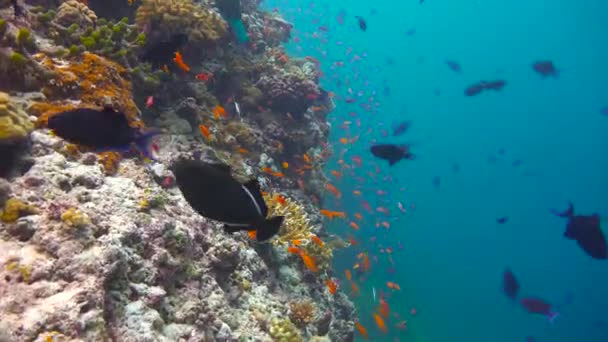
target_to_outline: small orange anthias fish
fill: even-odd
[[[289,166],[288,162],[284,162],[283,161],[282,166],[284,169],[288,169],[289,167]]]
[[[344,212],[332,211],[324,209],[321,209],[320,212],[323,215],[329,218],[329,219],[333,219],[334,217],[345,218],[346,216],[346,214]]]
[[[331,192],[335,197],[339,199],[342,195],[340,191],[333,185],[330,183],[328,183],[324,185],[325,189]]]
[[[212,73],[200,73],[196,75],[195,74],[195,79],[203,81],[207,81],[210,80],[213,75]]]
[[[387,282],[387,287],[390,287],[388,288],[396,290],[400,291],[401,290],[399,285],[393,282]]]
[[[280,195],[276,195],[275,200],[282,205],[286,205],[287,203],[286,198],[284,196]]]
[[[285,176],[282,172],[275,172],[271,174],[275,177],[281,178]]]
[[[359,230],[359,228],[358,224],[354,222],[350,222],[349,225],[352,229],[357,230]]]
[[[354,190],[353,193],[354,195],[361,196],[361,192],[358,190]]]
[[[348,269],[346,269],[345,272],[346,279],[350,281],[352,280],[352,274],[350,270]]]
[[[182,70],[186,72],[188,72],[190,71],[190,67],[185,63],[184,63],[182,55],[179,52],[175,52],[175,56],[173,59],[173,60],[178,67]]]
[[[381,316],[376,313],[374,313],[374,317],[376,324],[381,331],[385,333],[388,331],[384,321]]]
[[[311,235],[310,238],[314,243],[321,247],[324,247],[324,243],[319,237],[315,235]]]
[[[238,148],[237,151],[238,153],[245,154],[249,153],[249,151],[247,149],[243,148]]]
[[[334,295],[337,291],[338,286],[337,285],[334,281],[330,279],[326,279],[325,282],[325,283],[327,286],[330,294]]]
[[[295,246],[299,246],[303,244],[303,242],[299,239],[294,239],[296,240],[292,240],[292,242]]]
[[[303,261],[305,265],[310,271],[314,272],[318,272],[318,269],[315,262],[313,258],[307,254],[302,250],[296,247],[288,247],[288,252],[292,253],[293,254],[299,254]]]
[[[206,126],[202,124],[198,126],[201,133],[205,138],[210,139],[210,131],[207,126]]]
[[[351,281],[351,283],[352,295],[356,297],[357,296],[359,295],[359,288],[357,284],[353,281]]]
[[[248,231],[247,233],[249,237],[251,240],[255,240],[257,236],[257,231],[255,230],[251,230],[253,231]]]
[[[357,220],[361,221],[363,218],[361,214],[359,213],[355,213],[354,215]]]
[[[304,153],[303,158],[305,162],[310,164],[312,161],[310,157],[306,154],[305,155]]]
[[[360,334],[366,339],[368,339],[368,336],[366,328],[363,327],[359,322],[355,321],[355,325]]]
[[[226,111],[225,110],[222,106],[218,105],[216,105],[213,110],[214,117],[215,119],[219,119],[221,117],[227,117]]]
[[[339,172],[335,170],[333,170],[332,169],[331,174],[334,176],[338,179],[341,179],[342,175],[343,177],[342,173]]]
[[[343,144],[347,144],[348,143],[348,139],[343,137],[344,138],[340,138],[339,141],[339,142]]]

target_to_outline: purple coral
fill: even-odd
[[[299,75],[292,74],[282,75],[265,75],[260,78],[256,85],[263,91],[266,97],[268,106],[275,111],[284,112],[289,112],[293,114],[302,114],[321,94],[321,93],[316,83]]]

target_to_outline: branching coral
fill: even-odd
[[[285,219],[277,238],[272,241],[276,245],[283,245],[288,244],[292,241],[298,239],[309,239],[311,234],[312,227],[309,219],[303,207],[290,199],[285,198],[275,193],[264,193],[264,199],[268,207],[268,212],[269,216],[284,216]]]
[[[296,326],[288,319],[283,319],[273,318],[271,322],[269,330],[270,334],[275,341],[284,342],[299,342],[304,341],[298,330]]]
[[[195,3],[191,0],[143,0],[142,5],[138,8],[135,21],[140,30],[151,30],[160,29],[168,36],[180,33],[186,33],[189,37],[189,41],[196,43],[214,43],[224,36],[227,32],[227,23],[222,19],[220,15]]]
[[[315,312],[316,309],[314,304],[309,301],[301,300],[303,301],[293,302],[290,305],[289,319],[296,325],[303,328],[314,320]]]
[[[14,103],[10,101],[10,97],[6,93],[0,92],[0,144],[5,144],[10,143],[10,144],[24,140],[33,129],[34,127],[30,121],[26,113],[15,105]]]

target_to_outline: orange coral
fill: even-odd
[[[39,115],[38,126],[45,127],[49,117],[60,112],[78,107],[87,107],[91,108],[102,107],[109,98],[114,108],[125,113],[133,127],[143,127],[143,123],[139,118],[139,111],[132,98],[132,85],[127,79],[127,69],[113,62],[94,54],[86,52],[78,59],[67,64],[48,57],[43,54],[37,54],[33,57],[45,68],[55,73],[56,77],[43,88],[43,92],[52,102],[35,103],[31,108],[34,115]],[[80,101],[76,106],[74,100]]]
[[[103,167],[106,175],[114,175],[118,170],[118,166],[120,162],[121,158],[121,154],[114,152],[104,152],[99,154],[99,162]]]

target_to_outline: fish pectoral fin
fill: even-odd
[[[389,166],[392,166],[397,163],[400,159],[390,159],[389,162]]]
[[[278,233],[284,220],[284,216],[276,216],[263,221],[256,225],[257,231],[256,238],[258,242],[262,242],[266,241],[270,239]]]

